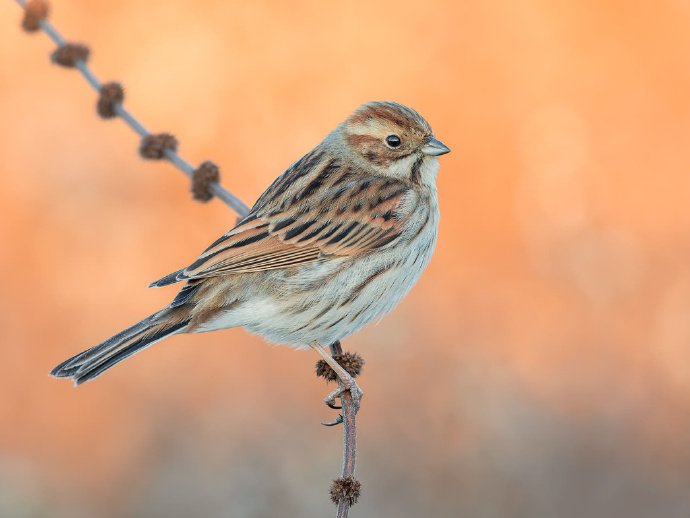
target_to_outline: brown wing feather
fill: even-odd
[[[287,178],[278,179],[260,199],[246,218],[214,243],[191,265],[176,276],[176,280],[195,279],[228,274],[262,271],[293,266],[340,256],[352,256],[384,246],[399,236],[404,222],[396,210],[409,189],[404,183],[390,179],[355,174],[348,168],[340,167],[336,160],[322,160],[308,176],[300,173],[294,182]]]

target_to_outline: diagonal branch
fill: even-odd
[[[69,44],[46,18],[48,10],[47,2],[36,0],[16,0],[19,5],[25,9],[24,29],[28,31],[43,30],[56,45],[59,49],[53,55],[53,61],[57,64],[64,66],[77,68],[92,88],[101,95],[104,86],[87,65],[88,49],[82,45]],[[208,189],[217,197],[237,213],[241,218],[249,212],[249,208],[239,199],[216,181],[208,183]],[[154,137],[123,105],[121,101],[112,104],[112,111],[143,139]],[[176,145],[162,149],[162,156],[158,157],[144,156],[148,158],[165,158],[187,176],[193,179],[197,170],[176,152]]]

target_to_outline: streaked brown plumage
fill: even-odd
[[[417,112],[396,103],[373,102],[362,106],[318,145],[273,182],[242,221],[208,247],[194,263],[151,284],[158,287],[186,280],[185,286],[169,306],[101,344],[58,365],[51,374],[71,378],[78,384],[93,378],[134,353],[170,335],[183,332],[192,333],[241,326],[271,341],[301,348],[330,344],[345,337],[391,310],[413,286],[428,263],[435,247],[439,214],[435,182],[439,156],[450,150],[434,138],[430,126]]]

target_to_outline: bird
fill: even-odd
[[[395,102],[374,101],[361,105],[320,143],[294,163],[265,190],[245,217],[208,247],[193,263],[150,284],[152,288],[185,282],[171,304],[108,339],[60,363],[50,372],[54,377],[71,379],[76,386],[95,378],[118,363],[165,338],[181,333],[199,333],[241,326],[271,342],[302,349],[312,348],[333,368],[341,383],[325,400],[334,409],[333,400],[349,389],[358,408],[362,392],[352,378],[324,348],[349,336],[392,310],[417,282],[431,258],[436,245],[440,215],[436,182],[440,156],[451,150],[435,137],[430,125],[417,111]]]

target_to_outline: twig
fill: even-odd
[[[89,50],[86,46],[67,42],[47,19],[48,3],[44,0],[15,0],[26,11],[22,26],[28,32],[43,30],[58,47],[53,54],[53,62],[62,66],[77,68],[93,89],[100,94],[97,106],[98,114],[104,118],[119,117],[142,138],[140,153],[146,159],[167,159],[192,180],[192,190],[196,200],[206,201],[215,195],[243,218],[250,209],[239,199],[220,185],[218,168],[211,162],[203,162],[196,170],[177,153],[177,140],[167,133],[151,134],[123,105],[124,91],[118,83],[102,83],[87,65]],[[343,460],[341,478],[334,480],[330,489],[331,498],[337,505],[337,518],[347,518],[351,507],[359,498],[361,483],[354,478],[356,453],[356,414],[350,392],[346,389],[341,396],[343,433]],[[339,341],[330,346],[331,353],[353,377],[359,374],[364,361],[357,355],[343,352]],[[332,379],[322,373],[326,379]]]
[[[349,514],[349,509],[359,498],[361,483],[354,478],[356,454],[356,415],[350,391],[344,391],[341,398],[343,421],[343,459],[341,477],[333,482],[331,488],[331,499],[338,505],[337,518],[347,518]],[[341,344],[338,340],[330,346],[331,353],[334,357],[343,355]]]
[[[330,490],[331,499],[338,506],[337,518],[344,518],[348,516],[350,507],[356,503],[360,495],[361,483],[354,477],[356,454],[356,410],[351,391],[344,384],[338,374],[324,358],[316,363],[316,374],[328,381],[337,381],[340,388],[340,407],[328,405],[332,408],[339,408],[343,411],[334,422],[322,423],[326,426],[335,426],[343,423],[343,459],[341,477],[333,481]],[[361,372],[364,361],[357,353],[343,352],[340,342],[337,341],[330,345],[331,356],[352,378],[356,378]]]
[[[69,44],[46,18],[48,10],[47,2],[35,0],[16,0],[19,5],[25,9],[24,30],[33,31],[40,29],[48,35],[58,48],[53,55],[53,61],[59,65],[77,68],[92,88],[102,95],[104,86],[90,69],[86,61],[88,57],[88,48],[82,45]],[[207,189],[237,213],[241,218],[249,212],[249,208],[238,198],[223,187],[216,181],[207,182]],[[112,104],[112,111],[143,139],[154,136],[128,111],[124,107],[121,101]],[[201,168],[196,169],[172,148],[162,149],[163,156],[146,158],[165,158],[169,161],[187,176],[193,179]],[[67,60],[61,62],[59,52],[67,49]],[[195,198],[205,202],[210,196],[197,196],[195,191]],[[76,47],[77,53],[71,53]],[[209,175],[201,173],[205,178]],[[99,106],[99,113],[103,116]]]

